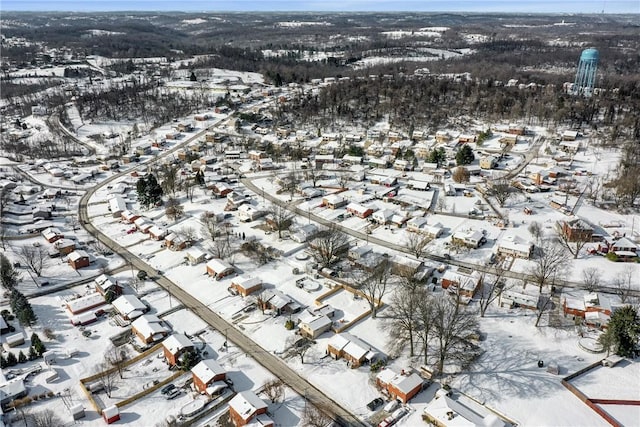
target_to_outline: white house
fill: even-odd
[[[112,304],[118,313],[126,320],[132,320],[144,314],[149,309],[146,305],[134,295],[126,294],[127,295],[122,295],[113,301]]]
[[[498,253],[503,255],[512,256],[520,258],[529,259],[533,251],[534,246],[533,243],[526,241],[518,236],[512,235],[506,235],[500,242],[497,249]]]

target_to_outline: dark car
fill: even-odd
[[[367,404],[367,408],[372,411],[376,409],[381,406],[384,402],[382,398],[376,398]]]
[[[161,394],[167,394],[177,387],[172,383],[165,385],[161,390]]]

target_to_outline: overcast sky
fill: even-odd
[[[640,13],[640,0],[540,0],[536,1],[516,0],[464,0],[460,1],[424,0],[318,0],[306,1],[284,0],[192,0],[180,2],[173,0],[51,0],[0,0],[0,10],[43,11],[177,11],[191,12],[210,11],[381,11],[411,11],[434,12],[450,11],[487,12],[575,13],[621,13]]]

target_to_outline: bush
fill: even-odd
[[[618,261],[618,256],[613,252],[609,252],[608,254],[607,252],[606,258],[611,261],[616,262]]]
[[[288,330],[292,330],[294,327],[294,322],[290,319],[285,322],[285,328]]]

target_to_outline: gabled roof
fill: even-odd
[[[252,391],[247,390],[238,393],[229,402],[229,407],[233,409],[236,413],[240,415],[245,419],[259,410],[267,408],[269,406]]]
[[[216,376],[221,375],[227,373],[221,366],[218,362],[212,359],[205,359],[200,362],[191,369],[191,372],[204,383],[206,384],[213,380]]]
[[[192,341],[184,335],[179,333],[174,333],[165,339],[162,343],[163,347],[167,349],[171,354],[175,355],[179,351],[183,349],[193,347]]]

